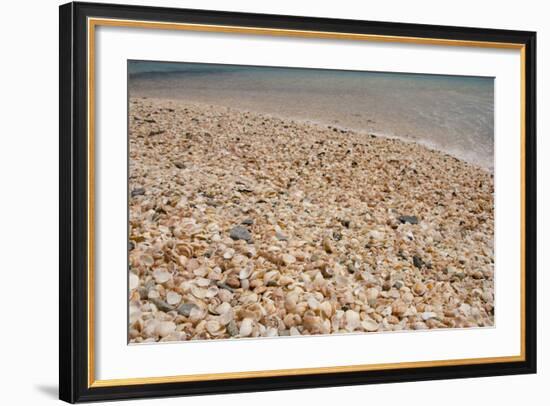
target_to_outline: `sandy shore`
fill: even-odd
[[[349,131],[219,107],[166,100],[130,99],[130,165],[129,182],[130,238],[130,304],[129,335],[132,342],[388,331],[393,330],[492,326],[494,322],[493,243],[493,178],[491,173],[443,153],[415,144]]]

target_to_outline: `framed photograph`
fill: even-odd
[[[70,3],[60,7],[60,397],[68,402],[285,389],[534,373],[536,369],[536,297],[535,32],[82,3]]]

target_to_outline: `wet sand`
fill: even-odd
[[[207,339],[477,327],[494,325],[493,238],[493,176],[489,171],[424,146],[361,132],[211,105],[163,99],[131,98],[129,106],[130,143],[129,204],[130,319],[129,334],[131,343]]]

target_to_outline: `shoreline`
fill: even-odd
[[[415,143],[348,130],[203,103],[151,98],[130,98],[129,105],[130,140],[129,197],[130,232],[129,251],[129,341],[133,343],[284,336],[382,332],[410,330],[494,327],[494,177],[489,171],[439,151]]]
[[[417,137],[397,135],[373,129],[359,128],[352,126],[345,126],[315,119],[305,119],[268,112],[260,109],[251,109],[243,107],[236,107],[201,101],[196,101],[185,99],[166,97],[131,96],[128,98],[138,99],[142,98],[159,102],[166,102],[178,104],[184,104],[226,109],[240,113],[252,113],[271,118],[303,124],[324,127],[331,129],[335,128],[341,131],[348,133],[352,132],[367,137],[373,135],[381,138],[398,140],[404,143],[418,145],[434,151],[460,160],[479,169],[484,170],[493,175],[494,175],[494,160],[489,166],[481,163],[477,160],[464,158],[465,152],[440,147],[433,141],[426,137]]]

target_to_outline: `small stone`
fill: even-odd
[[[230,277],[226,280],[225,284],[234,289],[236,289],[240,287],[241,285],[240,280],[236,277]]]
[[[249,225],[249,226],[254,224],[254,220],[250,218],[244,220],[240,223],[244,225]]]
[[[186,166],[184,162],[182,161],[178,161],[174,162],[174,165],[179,169],[185,169]]]
[[[239,328],[238,328],[236,323],[235,320],[231,320],[228,324],[227,327],[227,331],[229,334],[229,335],[233,337],[239,335]]]
[[[403,216],[399,216],[398,219],[400,222],[404,224],[407,223],[415,225],[418,224],[418,219],[416,216],[402,215]]]
[[[288,237],[287,237],[284,235],[278,232],[276,232],[276,238],[280,241],[288,241]]]
[[[184,303],[179,306],[178,305],[177,312],[180,314],[186,317],[189,317],[193,309],[198,308],[198,306],[192,303]]]
[[[243,240],[249,243],[252,241],[252,237],[250,233],[245,227],[239,226],[234,226],[230,231],[230,237],[234,240]]]
[[[143,188],[136,188],[131,191],[131,196],[132,198],[138,196],[144,195],[145,193],[145,189]]]
[[[325,252],[329,253],[329,254],[333,252],[333,249],[331,244],[329,240],[330,239],[325,238],[323,241],[323,247],[325,251]]]
[[[350,226],[350,220],[345,219],[341,219],[343,220],[340,220],[340,222],[344,227],[349,228]]]
[[[476,271],[472,273],[472,277],[475,279],[484,279],[484,276],[482,272],[480,271]]]
[[[153,303],[157,308],[159,311],[168,312],[174,310],[174,307],[171,306],[160,298],[150,297],[149,295],[149,301]]]
[[[217,282],[216,284],[219,288],[227,290],[232,293],[234,292],[234,289],[225,283],[221,282]]]
[[[424,264],[423,260],[418,256],[414,255],[416,256],[413,256],[413,263],[415,267],[421,269]]]

